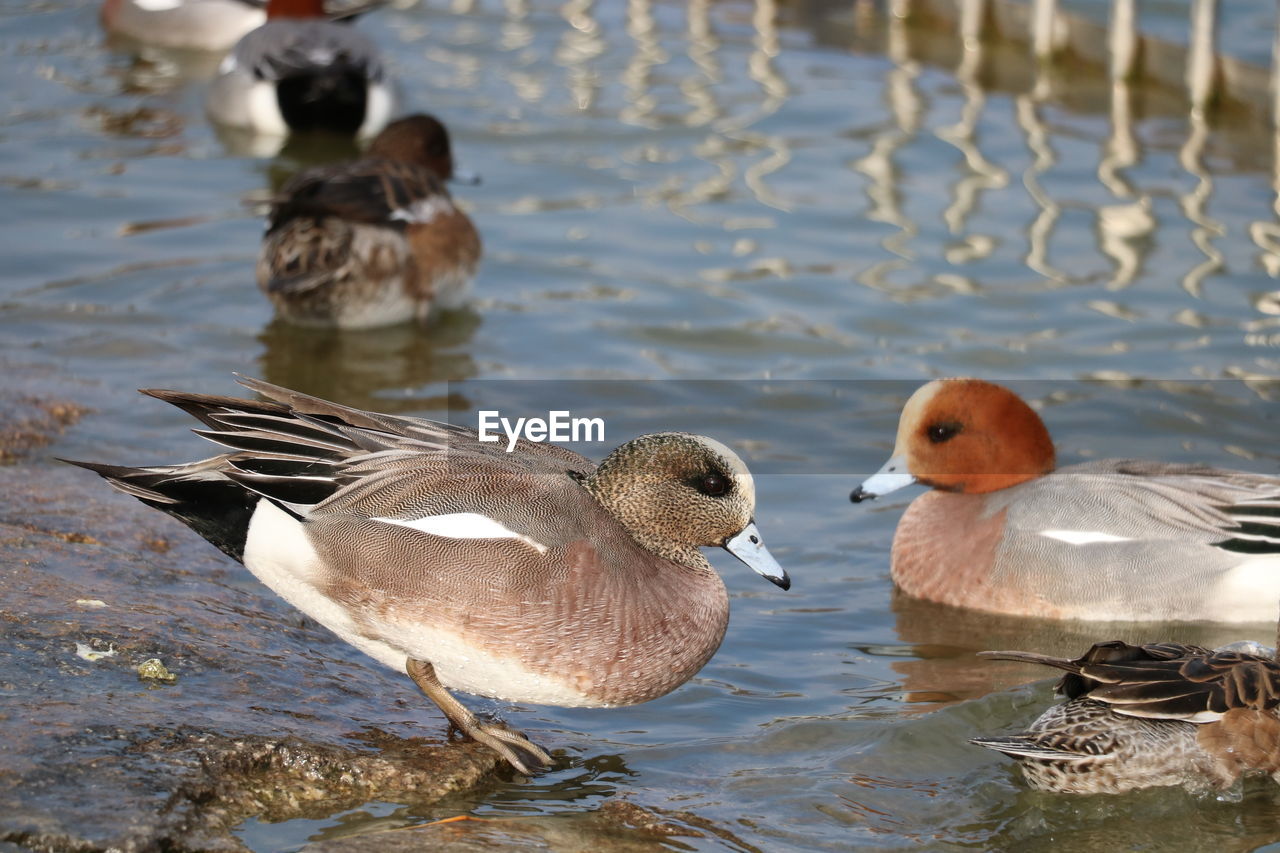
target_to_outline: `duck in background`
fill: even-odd
[[[266,22],[241,38],[223,61],[209,91],[205,107],[210,118],[220,126],[271,141],[276,151],[291,132],[323,131],[366,139],[378,133],[390,121],[395,109],[395,97],[375,44],[354,28],[326,19],[322,0],[268,0]],[[255,153],[266,150],[266,146],[255,146]]]
[[[1080,658],[1070,660],[1023,652],[983,652],[981,657],[1042,664],[1066,671],[1055,689],[1069,700],[1046,711],[1023,733],[1011,736],[973,738],[970,742],[1002,753],[1017,760],[1030,787],[1058,793],[1120,793],[1141,788],[1178,785],[1226,789],[1244,775],[1267,774],[1280,783],[1280,666],[1273,651],[1250,641],[1215,650],[1176,643],[1136,645],[1113,641],[1096,644]]]
[[[267,401],[170,391],[143,392],[180,407],[208,427],[197,432],[230,451],[190,464],[136,468],[81,462],[121,491],[179,519],[247,568],[271,589],[363,652],[410,677],[462,732],[490,747],[522,773],[551,763],[546,751],[501,724],[482,721],[450,694],[449,688],[520,702],[595,707],[635,704],[665,695],[687,681],[712,657],[724,636],[730,611],[726,588],[699,548],[723,547],[773,584],[787,590],[790,580],[765,548],[755,523],[755,482],[742,460],[724,444],[704,436],[670,432],[641,436],[616,448],[598,464],[558,446],[521,440],[510,453],[460,426],[356,410],[256,380],[239,380]]]
[[[1280,594],[1280,478],[1205,466],[1134,460],[1105,460],[1056,468],[1053,443],[1040,417],[1012,391],[981,379],[934,380],[916,391],[904,406],[891,459],[850,495],[854,503],[876,498],[916,482],[932,488],[907,507],[894,536],[890,566],[894,582],[909,595],[956,606],[1041,618],[1132,621],[1204,620],[1230,622],[1271,620]]]
[[[103,27],[112,33],[142,43],[165,48],[221,52],[228,50],[249,32],[267,22],[265,3],[252,0],[105,0],[101,8]]]
[[[105,0],[101,8],[103,26],[110,32],[140,43],[169,49],[226,52],[251,31],[263,25],[267,20],[266,0]],[[366,11],[378,3],[333,3],[325,6],[325,14],[331,20],[347,20]]]
[[[465,298],[482,252],[479,235],[468,216],[456,207],[443,183],[456,175],[447,128],[431,115],[417,114],[392,122],[373,140],[364,159],[308,169],[288,181],[273,204],[257,267],[257,281],[283,320],[302,325],[362,329],[425,319],[434,308],[459,306]]]

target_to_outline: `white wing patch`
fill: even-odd
[[[140,10],[153,12],[166,11],[178,8],[181,4],[182,0],[135,0],[135,4]]]
[[[414,519],[373,518],[374,521],[403,526],[433,535],[456,539],[515,539],[533,548],[539,553],[544,553],[548,550],[546,546],[529,537],[511,530],[489,517],[475,513],[454,513]]]
[[[370,138],[381,130],[388,123],[395,108],[395,98],[390,88],[382,84],[373,84],[368,87],[366,99],[365,118],[357,134],[359,138],[364,139]]]
[[[407,208],[397,209],[390,214],[389,219],[403,221],[413,224],[425,225],[431,222],[439,215],[453,213],[455,209],[449,198],[442,196],[431,196],[414,202]]]
[[[255,133],[282,137],[288,135],[289,129],[280,110],[277,92],[273,84],[263,81],[253,83],[247,94],[246,107],[250,129]]]
[[[1118,536],[1097,531],[1055,529],[1040,531],[1039,535],[1058,540],[1073,545],[1133,541],[1130,537]]]

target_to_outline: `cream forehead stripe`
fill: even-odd
[[[753,505],[755,500],[754,478],[745,464],[735,452],[721,442],[705,436],[699,436],[700,441],[727,462],[730,468],[730,473],[741,488],[745,489]]]
[[[894,456],[902,455],[906,449],[903,445],[903,441],[908,431],[923,421],[926,412],[933,399],[943,389],[944,381],[940,380],[934,380],[915,391],[904,406],[900,416],[898,431],[895,440]]]
[[[476,513],[453,513],[415,519],[371,518],[372,521],[403,526],[429,534],[453,539],[493,539],[508,538],[518,540],[542,553],[547,552],[547,546],[529,537],[511,530],[492,518]]]

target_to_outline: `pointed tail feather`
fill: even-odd
[[[1036,653],[1020,651],[983,651],[977,653],[977,656],[988,659],[1038,664],[1048,666],[1076,674],[1080,674],[1081,668],[1079,661],[1053,657]]]
[[[1080,761],[1099,758],[1093,754],[1074,752],[1052,747],[1026,736],[1012,735],[1001,737],[985,737],[969,738],[969,743],[999,752],[1013,758],[1027,758],[1061,762],[1066,761]]]
[[[248,412],[267,415],[288,415],[288,407],[275,403],[243,399],[219,395],[212,395],[163,389],[139,389],[140,393],[164,401],[181,409],[207,426],[218,429],[224,425],[213,416],[234,412]]]
[[[241,562],[249,524],[260,496],[225,475],[226,455],[184,465],[138,468],[64,459],[60,460],[97,473],[118,490],[179,519],[233,559]]]

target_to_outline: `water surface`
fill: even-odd
[[[607,417],[609,447],[640,432],[681,427],[715,435],[739,448],[758,474],[760,528],[795,584],[783,594],[722,554],[711,555],[732,592],[732,624],[719,654],[691,684],[634,709],[570,710],[479,703],[567,757],[567,767],[423,810],[383,802],[321,822],[247,823],[240,836],[257,851],[295,849],[311,838],[454,815],[575,815],[613,797],[700,814],[733,834],[681,841],[699,849],[1062,848],[1248,849],[1279,840],[1280,794],[1261,783],[1219,798],[1166,789],[1119,797],[1058,798],[1029,792],[1006,761],[964,741],[1026,724],[1051,697],[1041,672],[974,660],[972,652],[998,646],[1074,653],[1098,639],[1270,640],[1274,627],[1052,625],[959,612],[893,597],[887,551],[907,493],[879,505],[852,507],[847,492],[887,456],[902,400],[930,376],[969,374],[1010,381],[1041,406],[1065,462],[1127,454],[1275,471],[1280,330],[1280,245],[1266,116],[1199,117],[1174,93],[1110,88],[1099,69],[1036,76],[1019,51],[1006,45],[966,59],[949,40],[827,10],[735,2],[433,2],[392,9],[359,23],[387,50],[412,108],[432,110],[452,128],[460,161],[484,175],[483,186],[457,188],[486,240],[474,307],[420,328],[336,335],[277,325],[252,282],[263,198],[292,170],[327,153],[302,146],[271,162],[233,155],[203,119],[200,100],[210,65],[104,43],[91,3],[52,0],[0,7],[0,67],[10,87],[0,135],[0,212],[6,267],[0,286],[0,368],[12,388],[57,386],[94,411],[49,449],[53,455],[142,463],[205,454],[183,414],[132,393],[140,385],[232,393],[234,370],[359,406],[472,422],[475,407],[492,398],[543,411],[563,396],[578,414]],[[426,705],[373,710],[356,724],[434,733],[441,718]],[[311,640],[373,681],[397,678],[315,630]],[[227,585],[285,614],[287,607],[234,571]]]

